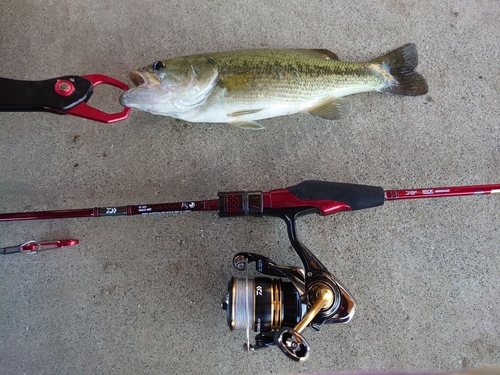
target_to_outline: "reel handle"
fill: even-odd
[[[301,334],[305,328],[309,325],[321,310],[330,308],[334,302],[335,296],[331,288],[326,285],[319,285],[314,287],[310,294],[316,299],[306,315],[302,319],[294,328],[284,327],[277,332],[274,337],[274,342],[283,352],[286,356],[295,361],[306,361],[310,352],[310,346]]]
[[[327,310],[334,304],[335,300],[335,295],[333,291],[330,287],[325,284],[320,284],[314,286],[309,294],[311,300],[313,298],[313,303],[306,315],[302,319],[293,329],[299,333],[301,333],[309,325],[318,314],[322,310]]]

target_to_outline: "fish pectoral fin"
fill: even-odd
[[[334,53],[333,52],[326,49],[297,49],[295,50],[306,54],[307,54],[311,56],[323,58],[329,60],[339,60],[338,56]]]
[[[250,130],[261,130],[265,129],[264,127],[257,122],[255,121],[232,121],[234,122],[230,122],[230,124],[241,129]]]
[[[246,72],[235,73],[229,76],[222,78],[218,80],[218,85],[223,88],[227,90],[227,92],[233,92],[242,91],[250,87],[254,84],[254,79],[255,81],[254,74],[250,71],[244,71]]]
[[[310,109],[308,112],[313,115],[318,116],[325,119],[336,120],[342,119],[348,116],[350,112],[351,105],[350,100],[343,98],[334,98],[315,107]]]
[[[253,109],[251,110],[244,110],[233,112],[228,114],[229,117],[238,117],[251,114],[257,113],[263,110],[261,109]]]

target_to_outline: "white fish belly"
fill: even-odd
[[[384,86],[383,84],[376,86],[372,84],[358,84],[324,90],[314,93],[297,91],[297,93],[283,93],[283,95],[270,95],[266,98],[261,95],[257,97],[250,95],[248,97],[224,96],[220,93],[212,96],[204,104],[188,113],[183,113],[181,118],[187,121],[196,122],[221,123],[247,121],[253,121],[270,118],[308,112],[312,109],[332,99],[346,96],[358,93],[376,91]],[[246,114],[238,115],[238,113],[251,112]]]

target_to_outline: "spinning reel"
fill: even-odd
[[[353,298],[345,288],[326,268],[297,238],[296,225],[296,218],[301,215],[319,212],[315,207],[290,209],[264,210],[264,214],[280,217],[285,220],[290,242],[302,261],[303,268],[278,265],[268,258],[254,253],[240,252],[233,257],[233,266],[240,271],[244,271],[250,263],[255,262],[256,271],[265,275],[289,279],[288,280],[257,277],[252,279],[233,277],[228,286],[228,292],[222,303],[222,308],[227,311],[227,323],[231,330],[245,329],[257,332],[254,345],[245,344],[246,350],[252,350],[270,347],[276,345],[291,359],[297,361],[306,361],[310,352],[310,346],[302,334],[307,326],[318,332],[322,324],[345,323],[352,319],[355,309],[355,303]]]

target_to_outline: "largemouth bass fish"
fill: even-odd
[[[402,95],[421,95],[427,93],[428,87],[424,78],[414,70],[418,64],[415,44],[407,44],[385,55],[364,63],[340,61],[332,51],[320,49],[260,50],[248,50],[194,55],[156,62],[144,68],[130,72],[130,78],[137,87],[130,89],[121,96],[120,101],[123,106],[134,108],[155,114],[169,116],[191,122],[228,123],[246,129],[264,129],[256,120],[300,113],[308,113],[327,119],[342,119],[350,113],[350,102],[345,96],[357,93],[374,91]]]

